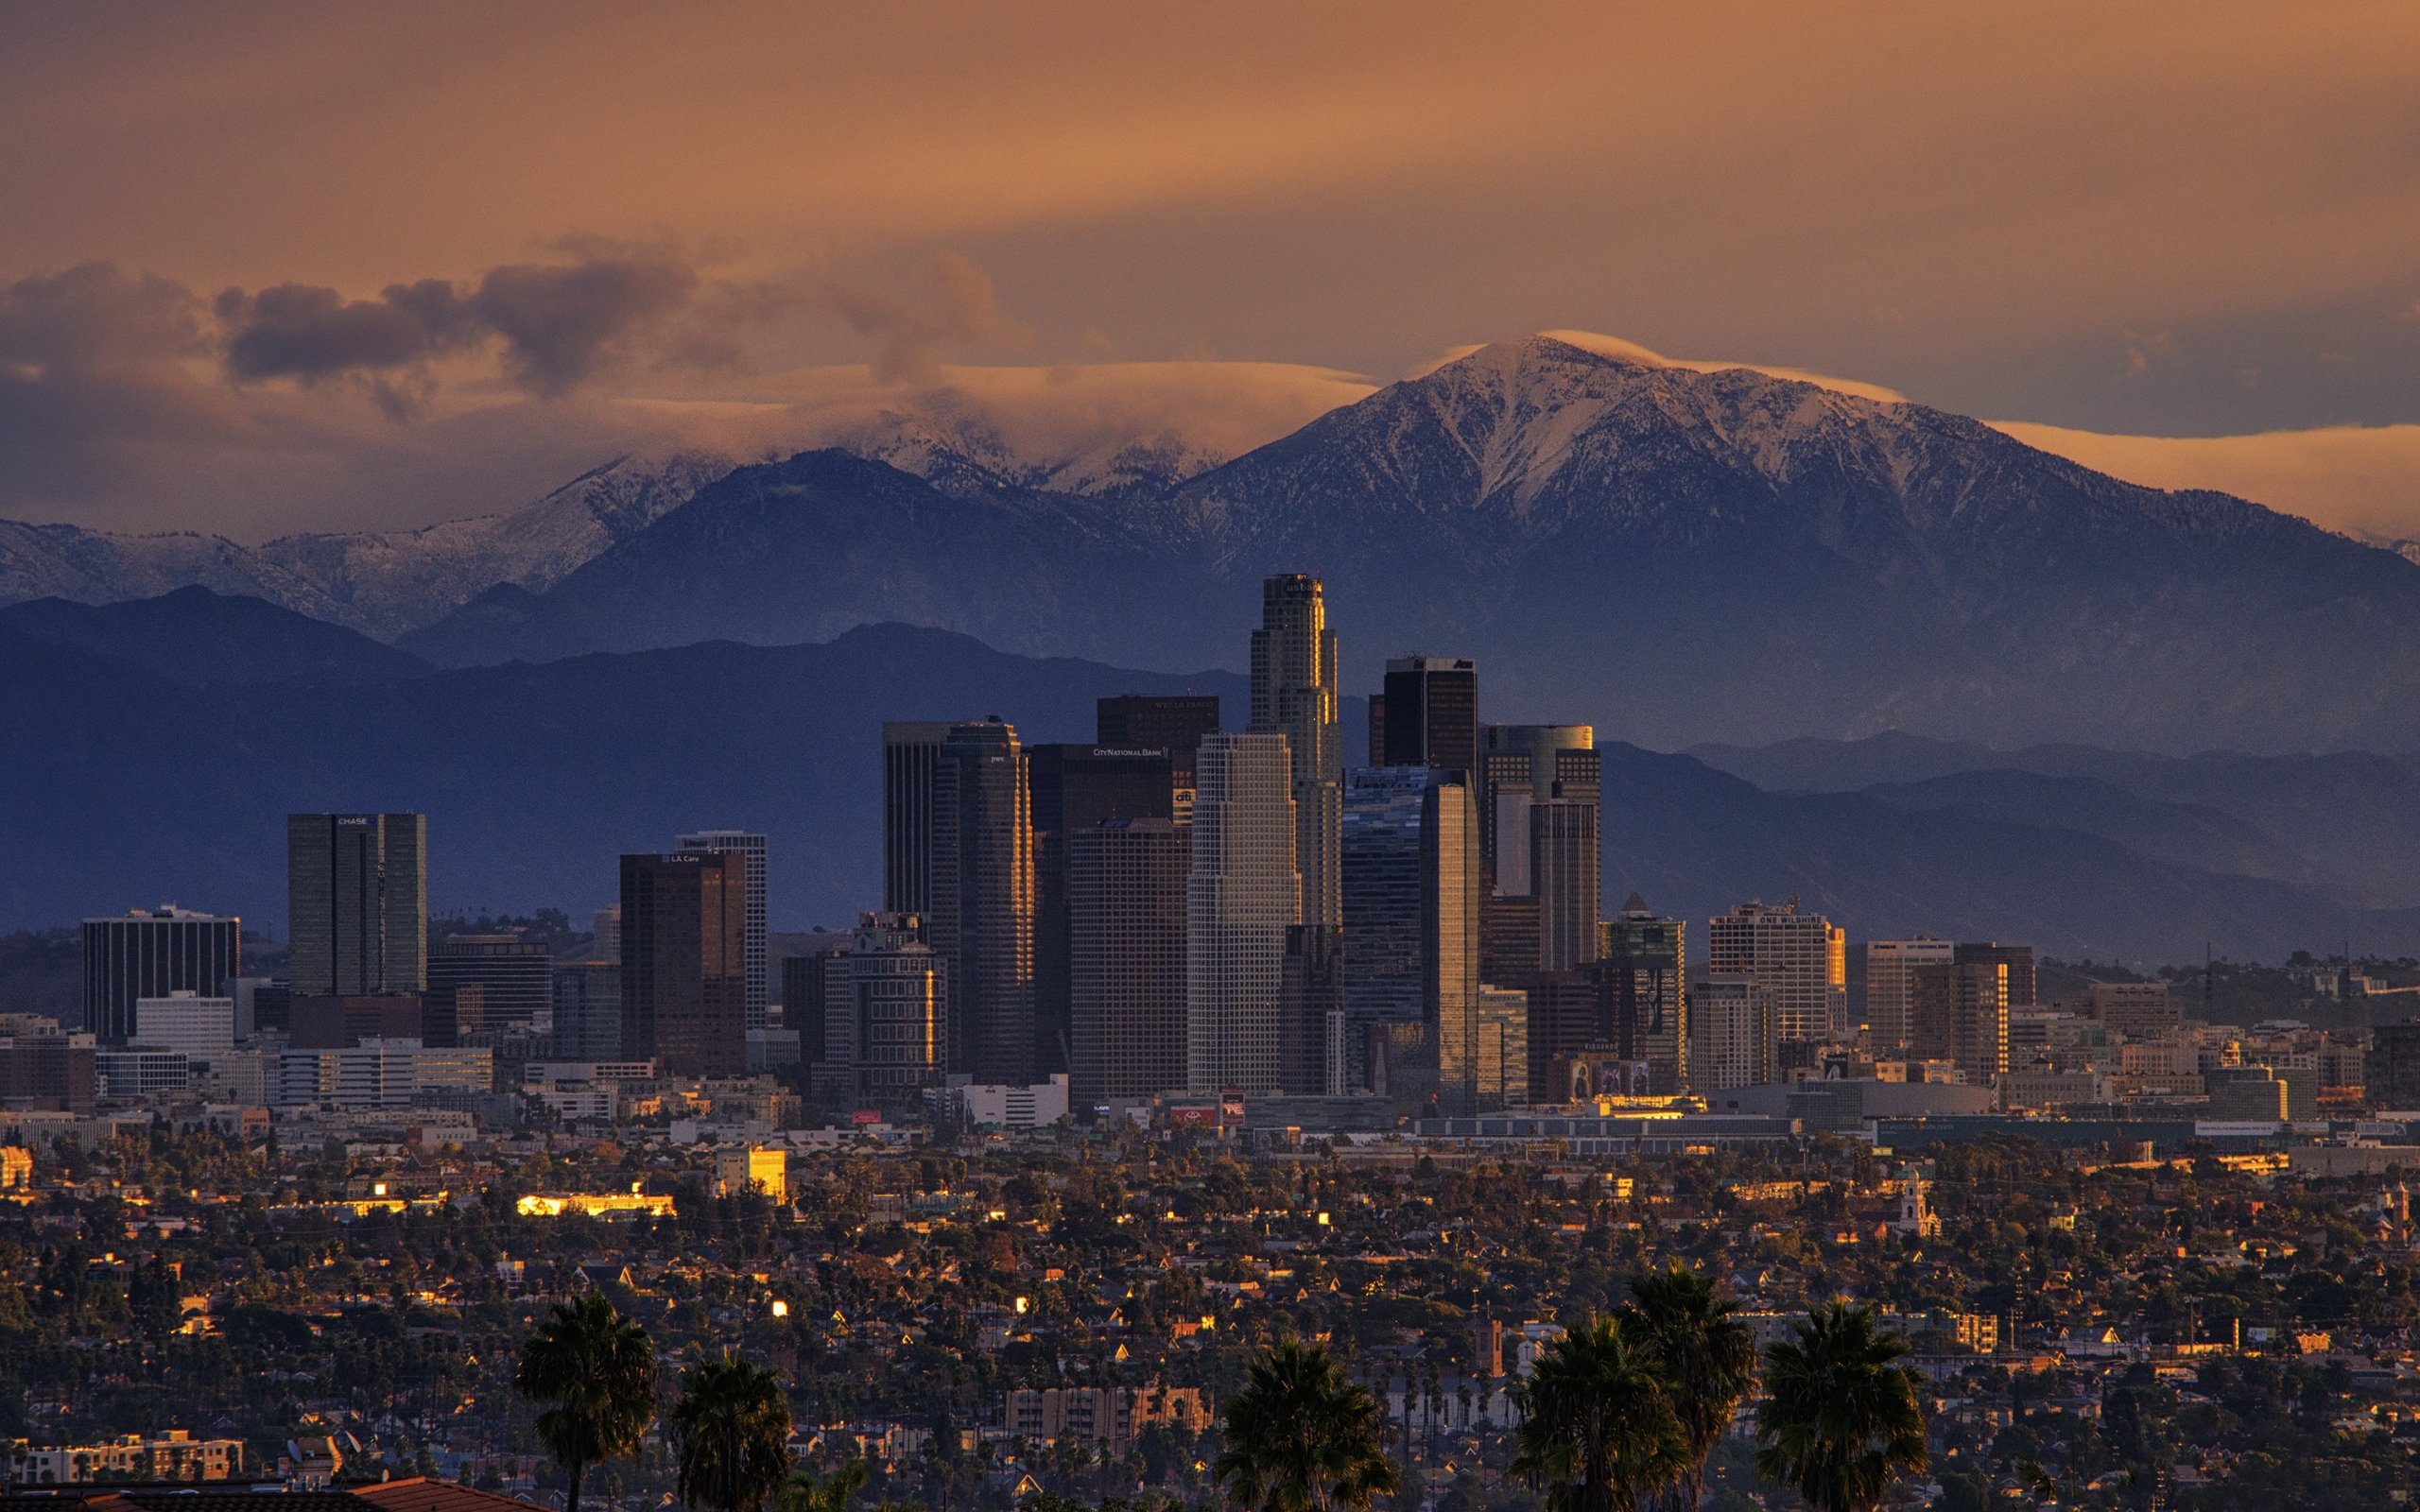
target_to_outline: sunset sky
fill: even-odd
[[[1046,410],[1050,425],[1185,423],[1228,447],[1253,444],[1461,345],[1559,327],[1609,334],[1672,355],[1836,373],[2016,427],[2025,438],[2148,482],[2227,487],[2339,525],[2420,535],[2420,7],[1303,6],[141,6],[9,8],[0,23],[0,516],[235,534],[409,524],[512,506],[626,445],[760,442],[818,409],[958,385]]]

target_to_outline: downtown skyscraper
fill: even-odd
[[[1951,965],[1956,949],[1951,942],[1919,935],[1911,939],[1868,941],[1865,945],[1865,1039],[1869,1047],[1880,1055],[1901,1054],[1915,1041],[1915,973],[1920,967]]]
[[[1600,758],[1588,725],[1488,726],[1480,728],[1477,787],[1480,854],[1482,938],[1489,982],[1503,986],[1523,986],[1538,973],[1575,971],[1597,958],[1599,919]],[[1530,1047],[1533,1062],[1543,1066],[1551,1056],[1554,1035],[1534,1035]]]
[[[622,1057],[629,1059],[656,1058],[667,1076],[725,1076],[740,1074],[745,1065],[745,930],[747,884],[745,859],[735,852],[625,855],[620,860]]]
[[[1173,786],[1184,793],[1184,805],[1189,809],[1191,790],[1195,787],[1195,755],[1201,739],[1219,730],[1220,712],[1219,696],[1191,695],[1150,696],[1132,694],[1102,697],[1096,701],[1096,745],[1108,747],[1164,750],[1169,758]]]
[[[1110,820],[1150,819],[1175,820],[1175,791],[1170,756],[1166,748],[1046,744],[1028,748],[1027,765],[1035,888],[1034,984],[1038,1076],[1071,1071],[1073,930],[1070,900],[1072,857],[1077,836]],[[1185,787],[1190,790],[1192,753],[1187,751]]]
[[[814,1089],[821,1094],[864,1099],[882,1108],[913,1106],[926,1089],[942,1084],[947,1070],[947,965],[923,938],[920,919],[878,912],[863,914],[856,930],[816,955],[792,958],[785,963],[785,1024],[797,1027],[815,1052],[808,1059]]]
[[[946,721],[886,721],[882,727],[882,814],[883,912],[924,917],[932,907],[934,834],[933,820],[935,776],[951,724]]]
[[[208,999],[219,997],[230,979],[242,975],[241,919],[164,906],[120,916],[84,919],[81,928],[83,1027],[108,1045],[122,1044],[136,1038],[138,1001],[187,991]]]
[[[1785,1037],[1777,1032],[1774,990],[1752,971],[1709,973],[1689,989],[1688,1088],[1701,1094],[1772,1083],[1779,1078],[1778,1042]]]
[[[419,814],[296,814],[288,816],[289,978],[294,996],[365,996],[421,993],[426,989],[426,817]]]
[[[1530,892],[1537,907],[1540,970],[1553,971],[1576,970],[1599,958],[1600,945],[1599,804],[1592,800],[1551,799],[1530,806]]]
[[[1374,727],[1383,733],[1376,744],[1383,756],[1375,765],[1393,766],[1420,765],[1475,775],[1478,765],[1478,680],[1474,660],[1414,656],[1389,660],[1386,666],[1381,701],[1375,701]]]
[[[1847,1029],[1845,934],[1823,916],[1803,911],[1795,895],[1777,906],[1751,901],[1709,920],[1709,971],[1723,976],[1750,973],[1771,994],[1772,1029],[1778,1040],[1812,1045]]]
[[[947,1041],[952,1069],[989,1081],[1023,1086],[1036,1079],[1035,954],[1036,890],[1028,757],[1013,727],[995,717],[950,726],[931,766],[929,904],[923,916],[926,939],[944,961],[952,1020]]]
[[[682,834],[673,842],[675,850],[698,853],[735,852],[744,858],[749,898],[744,924],[745,994],[745,1026],[752,1031],[769,1028],[770,994],[767,929],[767,851],[765,835],[733,829],[712,829]]]
[[[1651,1091],[1661,1094],[1689,1091],[1690,1020],[1685,989],[1685,921],[1655,914],[1637,892],[1627,897],[1617,917],[1603,926],[1602,952],[1587,974],[1599,986],[1603,1011],[1615,1044],[1625,1057],[1648,1063]]]
[[[1252,635],[1250,732],[1286,736],[1290,761],[1290,795],[1295,812],[1297,861],[1301,880],[1299,922],[1332,925],[1341,923],[1338,851],[1343,766],[1338,723],[1338,644],[1327,626],[1322,580],[1305,573],[1271,576],[1264,580],[1262,626]]]
[[[424,1016],[424,1038],[431,1046],[453,1047],[475,1042],[462,1036],[530,1026],[543,1018],[550,1022],[555,991],[553,960],[547,946],[514,934],[467,934],[449,935],[433,949],[427,967],[428,987]]]
[[[1272,731],[1208,736],[1200,746],[1185,902],[1185,1005],[1187,1088],[1196,1092],[1214,1092],[1232,1087],[1260,1093],[1280,1085],[1280,1011],[1288,932],[1302,916],[1301,883],[1296,870],[1296,772],[1285,736]]]
[[[1068,833],[1066,842],[1070,1095],[1080,1108],[1092,1108],[1110,1098],[1143,1097],[1186,1086],[1186,898],[1191,858],[1189,828],[1163,816],[1114,817]]]
[[[1478,1053],[1477,1011],[1480,986],[1478,839],[1475,804],[1461,774],[1416,765],[1356,769],[1348,781],[1341,829],[1341,885],[1344,952],[1342,992],[1347,1084],[1414,1097],[1435,1077],[1449,1107],[1467,1107]]]
[[[2004,960],[1985,959],[1933,961],[1912,967],[1909,973],[1910,1022],[1909,1054],[1915,1058],[1950,1060],[1969,1084],[1989,1086],[2008,1071],[2009,969]]]
[[[1592,726],[1573,725],[1488,725],[1480,728],[1478,783],[1482,844],[1482,885],[1492,896],[1527,897],[1531,885],[1529,810],[1533,803],[1556,799],[1599,803],[1601,790],[1601,756],[1594,747]]]

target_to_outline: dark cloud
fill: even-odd
[[[1003,312],[989,274],[961,255],[939,255],[905,283],[882,284],[802,275],[784,282],[745,283],[708,277],[681,249],[586,240],[563,243],[566,262],[499,266],[469,286],[435,280],[391,284],[373,300],[348,300],[334,288],[285,283],[251,293],[230,288],[216,301],[228,374],[239,382],[284,378],[311,383],[363,382],[390,412],[407,412],[428,396],[427,363],[489,342],[497,344],[507,379],[532,396],[559,398],[620,367],[729,370],[742,366],[745,337],[797,308],[812,306],[836,314],[874,345],[876,370],[886,378],[929,378],[945,355],[967,347],[1029,347],[1033,332]]]
[[[247,422],[221,387],[196,375],[189,363],[209,351],[201,309],[190,291],[170,280],[128,274],[112,264],[96,262],[0,286],[0,500],[79,501],[143,477],[147,464],[241,436]]]
[[[505,361],[515,383],[541,396],[561,395],[595,375],[631,331],[671,315],[692,302],[701,282],[697,270],[669,255],[651,258],[604,258],[562,266],[505,266],[488,271],[469,303],[475,316],[506,341]]]
[[[354,372],[406,368],[477,338],[481,326],[449,283],[439,279],[389,285],[376,300],[347,301],[334,288],[285,283],[251,294],[231,288],[216,298],[216,312],[228,330],[224,362],[230,374],[241,381],[292,376],[308,381]]]
[[[906,287],[823,280],[815,290],[816,301],[840,315],[855,330],[877,342],[877,372],[887,379],[928,379],[945,353],[966,346],[1028,346],[1034,333],[1002,312],[991,276],[965,257],[952,253],[934,257],[915,283]]]
[[[201,333],[192,294],[182,284],[153,275],[129,275],[109,262],[92,262],[58,273],[23,278],[0,292],[0,361],[43,368],[57,364],[110,366],[176,357],[199,348]]]
[[[617,394],[676,400],[717,392],[719,377],[754,370],[797,335],[781,325],[806,313],[838,318],[871,348],[875,384],[937,381],[943,362],[964,348],[1029,348],[1032,331],[1004,313],[990,276],[963,256],[941,255],[894,282],[853,282],[804,269],[753,282],[720,275],[714,255],[672,246],[589,239],[554,244],[547,260],[493,266],[473,279],[394,282],[368,298],[320,284],[286,281],[204,298],[181,283],[97,263],[0,285],[0,513],[52,518],[133,517],[211,491],[210,478],[251,478],[288,492],[327,488],[337,455],[386,458],[440,440],[438,418],[498,404],[491,375],[550,410],[611,405]]]
[[[558,397],[590,380],[621,356],[634,336],[683,313],[697,314],[703,279],[687,262],[670,253],[599,255],[557,265],[507,265],[491,269],[469,289],[438,279],[389,285],[375,300],[346,300],[334,288],[286,284],[250,294],[233,288],[219,296],[215,307],[224,328],[227,372],[240,382],[292,377],[307,383],[355,377],[386,385],[410,381],[427,361],[493,339],[500,342],[507,374],[516,386],[542,397]]]

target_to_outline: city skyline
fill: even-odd
[[[622,856],[621,903],[596,916],[619,959],[558,960],[519,934],[439,929],[426,914],[426,816],[291,815],[287,854],[294,894],[328,915],[328,942],[301,949],[290,1014],[304,1086],[343,1082],[333,1054],[379,1042],[372,1079],[453,1074],[436,1051],[618,1056],[703,1076],[794,1066],[827,1091],[893,1102],[928,1095],[943,1076],[1070,1087],[1079,1109],[1177,1091],[1367,1097],[1451,1115],[1516,1107],[1588,1085],[1720,1093],[1819,1068],[1844,1047],[1912,1080],[2012,1086],[2014,1013],[2040,1013],[2031,945],[1881,939],[1860,942],[1862,982],[1851,1000],[1846,931],[1799,902],[1748,901],[1708,919],[1704,962],[1687,962],[1685,921],[1658,918],[1634,894],[1613,919],[1599,905],[1602,758],[1586,725],[1503,726],[1481,719],[1480,674],[1470,658],[1393,658],[1370,757],[1331,787],[1316,753],[1335,750],[1334,646],[1316,576],[1281,573],[1264,583],[1252,722],[1303,730],[1314,760],[1296,760],[1288,729],[1219,733],[1217,699],[1100,698],[1096,734],[1160,745],[1026,745],[1003,718],[881,725],[884,902],[907,902],[783,962],[783,1011],[751,1003],[752,977],[768,971],[766,835],[737,829],[683,833],[670,854]],[[254,991],[213,1008],[232,963],[208,980],[192,967],[121,990],[88,985],[84,1022],[127,1022],[102,1036],[102,1086],[177,1074],[133,1020],[139,989],[180,1042],[251,1022]],[[236,922],[165,909],[86,923],[89,980],[112,982],[110,931],[207,923],[233,940]],[[2144,1009],[2094,988],[2095,1016],[2132,1025],[2171,1023],[2166,990]],[[1335,924],[1321,919],[1304,886],[1303,857],[1334,868]],[[393,918],[413,924],[411,949],[392,950]],[[429,989],[424,1002],[392,974],[418,970]]]
[[[1633,6],[914,4],[21,0],[1,13],[0,525],[0,1512],[2408,1512],[2420,1469],[2420,10],[2393,5]]]

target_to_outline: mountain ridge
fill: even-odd
[[[1897,731],[1852,742],[1798,739],[1755,748],[1709,745],[1692,747],[1687,754],[1768,790],[1811,794],[1866,794],[1891,802],[1959,783],[1992,808],[2016,801],[2011,786],[2039,782],[2112,788],[2157,808],[2222,812],[2260,843],[2286,845],[2351,902],[2392,905],[2420,902],[2414,862],[2420,860],[2420,755],[2347,751],[2266,755],[2221,749],[2177,757],[2054,743],[2004,750],[1974,742],[1939,742]],[[2073,823],[2083,805],[2069,799],[2064,811]]]
[[[2157,749],[2226,739],[2249,746],[2420,744],[2420,568],[2225,494],[2159,492],[2093,472],[1963,417],[1740,369],[1663,368],[1533,337],[1487,348],[1391,387],[1148,499],[1080,495],[984,481],[982,458],[928,450],[917,461],[969,515],[922,501],[910,512],[965,532],[902,533],[880,511],[909,507],[896,469],[793,488],[775,474],[742,469],[517,610],[518,626],[451,636],[441,624],[410,644],[442,661],[561,654],[607,624],[618,647],[722,634],[767,643],[821,637],[851,622],[901,617],[968,630],[1019,653],[1107,655],[1171,666],[1232,658],[1249,631],[1259,575],[1310,569],[1324,577],[1353,680],[1374,679],[1381,656],[1418,644],[1478,657],[1510,718],[1583,718],[1649,747],[1908,728],[2004,740],[2083,737]],[[717,560],[717,511],[756,556]]]
[[[194,687],[251,684],[354,685],[409,679],[435,671],[433,663],[354,631],[255,597],[221,594],[196,584],[152,598],[95,606],[52,597],[0,608],[0,626],[32,640],[78,648]]]
[[[2420,747],[2420,566],[2228,495],[2148,490],[2092,472],[1967,418],[1741,368],[1701,369],[1534,337],[1477,349],[1213,467],[1200,451],[1132,438],[1090,460],[1027,455],[970,417],[885,414],[833,447],[717,472],[719,461],[662,490],[650,514],[600,547],[602,523],[518,575],[462,571],[424,593],[388,562],[389,601],[329,605],[339,571],[295,548],[295,563],[220,561],[201,541],[179,548],[214,571],[275,576],[259,593],[323,618],[379,619],[398,645],[449,663],[527,660],[718,638],[787,644],[892,618],[968,631],[1013,651],[1180,666],[1234,661],[1250,627],[1259,575],[1308,569],[1325,578],[1351,684],[1373,685],[1384,656],[1418,645],[1478,658],[1504,718],[1581,719],[1651,747],[1908,730],[2013,744],[2069,738],[2147,749]],[[410,624],[393,595],[447,598],[445,614]]]
[[[223,594],[259,598],[345,628],[388,639],[439,619],[498,583],[543,590],[592,557],[646,528],[734,464],[715,453],[676,452],[658,456],[618,455],[516,509],[447,521],[407,530],[286,534],[252,547],[199,531],[124,535],[0,520],[0,606],[50,597],[95,605],[149,598],[176,588],[199,585]]]

